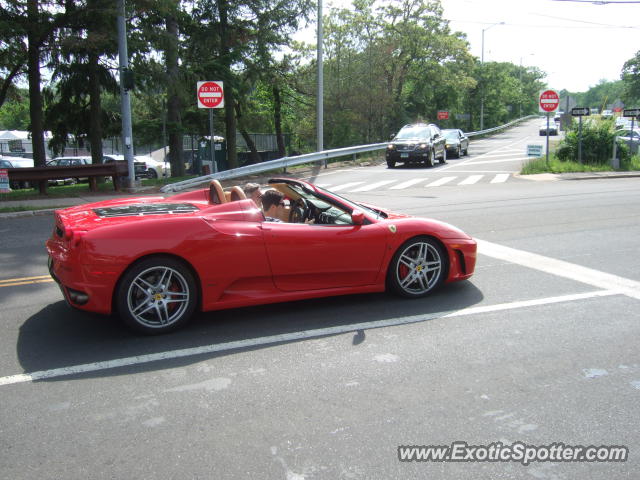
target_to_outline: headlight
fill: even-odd
[[[428,148],[428,144],[424,143],[420,144],[418,146],[419,149],[426,149]]]
[[[387,147],[388,150],[393,150],[395,148],[393,144],[389,144]]]

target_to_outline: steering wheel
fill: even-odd
[[[289,223],[303,223],[310,217],[311,209],[309,204],[305,198],[299,197],[294,203],[291,207],[289,218]]]

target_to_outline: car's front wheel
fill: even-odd
[[[187,323],[194,312],[197,304],[198,289],[194,276],[190,270],[180,261],[171,257],[157,256],[145,259],[133,265],[120,280],[116,293],[116,303],[117,309],[122,319],[130,328],[146,334],[159,334],[175,330]]]
[[[430,237],[416,237],[405,242],[396,252],[390,264],[387,274],[388,286],[394,291],[402,296],[409,298],[418,298],[426,295],[438,286],[444,281],[447,270],[447,257],[441,245],[434,239]]]
[[[150,179],[156,179],[158,178],[158,174],[156,170],[152,168],[149,168],[147,171],[147,177]]]
[[[388,159],[386,160],[387,166],[390,170],[391,169],[395,168],[396,164],[397,163],[393,160]]]
[[[426,161],[426,165],[431,168],[432,167],[435,165],[435,156],[433,148],[432,148],[429,153]]]

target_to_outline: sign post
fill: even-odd
[[[547,118],[546,139],[546,162],[548,167],[549,161],[549,130],[550,114],[558,109],[559,105],[559,94],[554,90],[545,90],[540,92],[539,97],[539,110],[546,113]]]
[[[217,173],[218,169],[215,159],[215,147],[213,123],[213,109],[224,107],[224,96],[223,81],[201,81],[197,83],[197,98],[198,108],[205,108],[209,110],[210,138],[211,158],[213,169],[213,173]]]
[[[581,165],[582,163],[582,116],[590,116],[590,109],[591,108],[587,107],[582,108],[573,108],[570,115],[579,117],[579,133],[578,154],[578,160]]]

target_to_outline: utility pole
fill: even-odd
[[[323,151],[324,147],[323,146],[323,26],[322,21],[323,9],[322,0],[318,0],[318,9],[317,13],[318,17],[317,22],[317,101],[317,152]]]
[[[119,59],[119,70],[121,101],[122,133],[122,139],[125,159],[128,165],[128,174],[129,178],[128,185],[129,188],[134,188],[135,184],[135,174],[133,154],[133,142],[131,112],[129,90],[133,87],[131,73],[128,67],[128,59],[125,16],[125,0],[118,0],[118,14],[117,23],[118,37]]]

